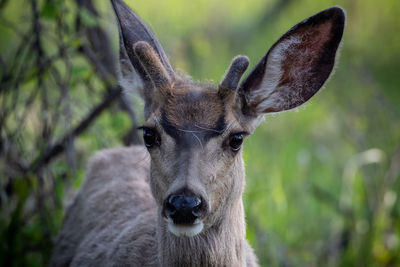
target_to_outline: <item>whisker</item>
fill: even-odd
[[[182,129],[178,128],[175,128],[178,130],[183,132],[192,133],[201,133],[201,131],[189,130]]]
[[[193,135],[198,141],[199,142],[202,149],[203,151],[204,148],[201,141],[197,135],[193,133],[192,132]]]
[[[223,131],[224,130],[220,131],[210,128],[203,127],[196,124],[194,124],[194,126],[203,130],[217,132],[218,133],[222,133]]]
[[[230,122],[225,128],[222,133],[222,137],[226,137],[229,133],[229,131],[232,127],[233,126],[233,122]]]

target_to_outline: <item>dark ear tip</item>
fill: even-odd
[[[328,10],[332,10],[333,12],[337,14],[341,14],[343,17],[344,15],[345,17],[346,13],[345,9],[340,6],[334,6],[330,8],[328,8]]]
[[[237,70],[240,74],[243,74],[245,72],[248,67],[250,62],[248,57],[247,56],[239,55],[232,60],[231,67],[231,69]]]
[[[332,18],[336,21],[341,23],[344,24],[346,19],[346,13],[345,9],[339,6],[334,6],[332,7],[327,9],[321,12],[328,14],[327,15]]]
[[[232,63],[233,65],[241,70],[245,71],[248,67],[250,62],[248,57],[247,56],[239,55],[232,60]]]

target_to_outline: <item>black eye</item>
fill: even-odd
[[[231,136],[229,143],[229,145],[233,151],[238,151],[240,149],[243,142],[243,134],[241,133],[237,134],[235,134]]]
[[[158,142],[157,134],[156,134],[155,130],[148,128],[144,128],[143,126],[143,137],[144,143],[147,148],[150,148],[154,146],[154,144],[157,144]]]

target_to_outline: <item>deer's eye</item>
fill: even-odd
[[[229,141],[229,145],[233,151],[237,151],[240,150],[244,138],[243,133],[239,133],[231,136]]]
[[[141,127],[143,130],[143,137],[144,143],[147,148],[150,148],[154,146],[159,144],[159,139],[157,134],[155,130],[150,128],[142,127]]]

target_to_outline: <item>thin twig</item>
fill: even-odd
[[[52,146],[48,148],[45,152],[29,165],[29,171],[35,173],[44,166],[65,150],[67,142],[73,138],[78,136],[87,129],[96,118],[107,108],[111,105],[116,98],[120,95],[122,91],[120,87],[115,87],[108,90],[109,93],[104,97],[102,102],[93,109],[74,129],[70,131],[66,134],[57,142]]]

